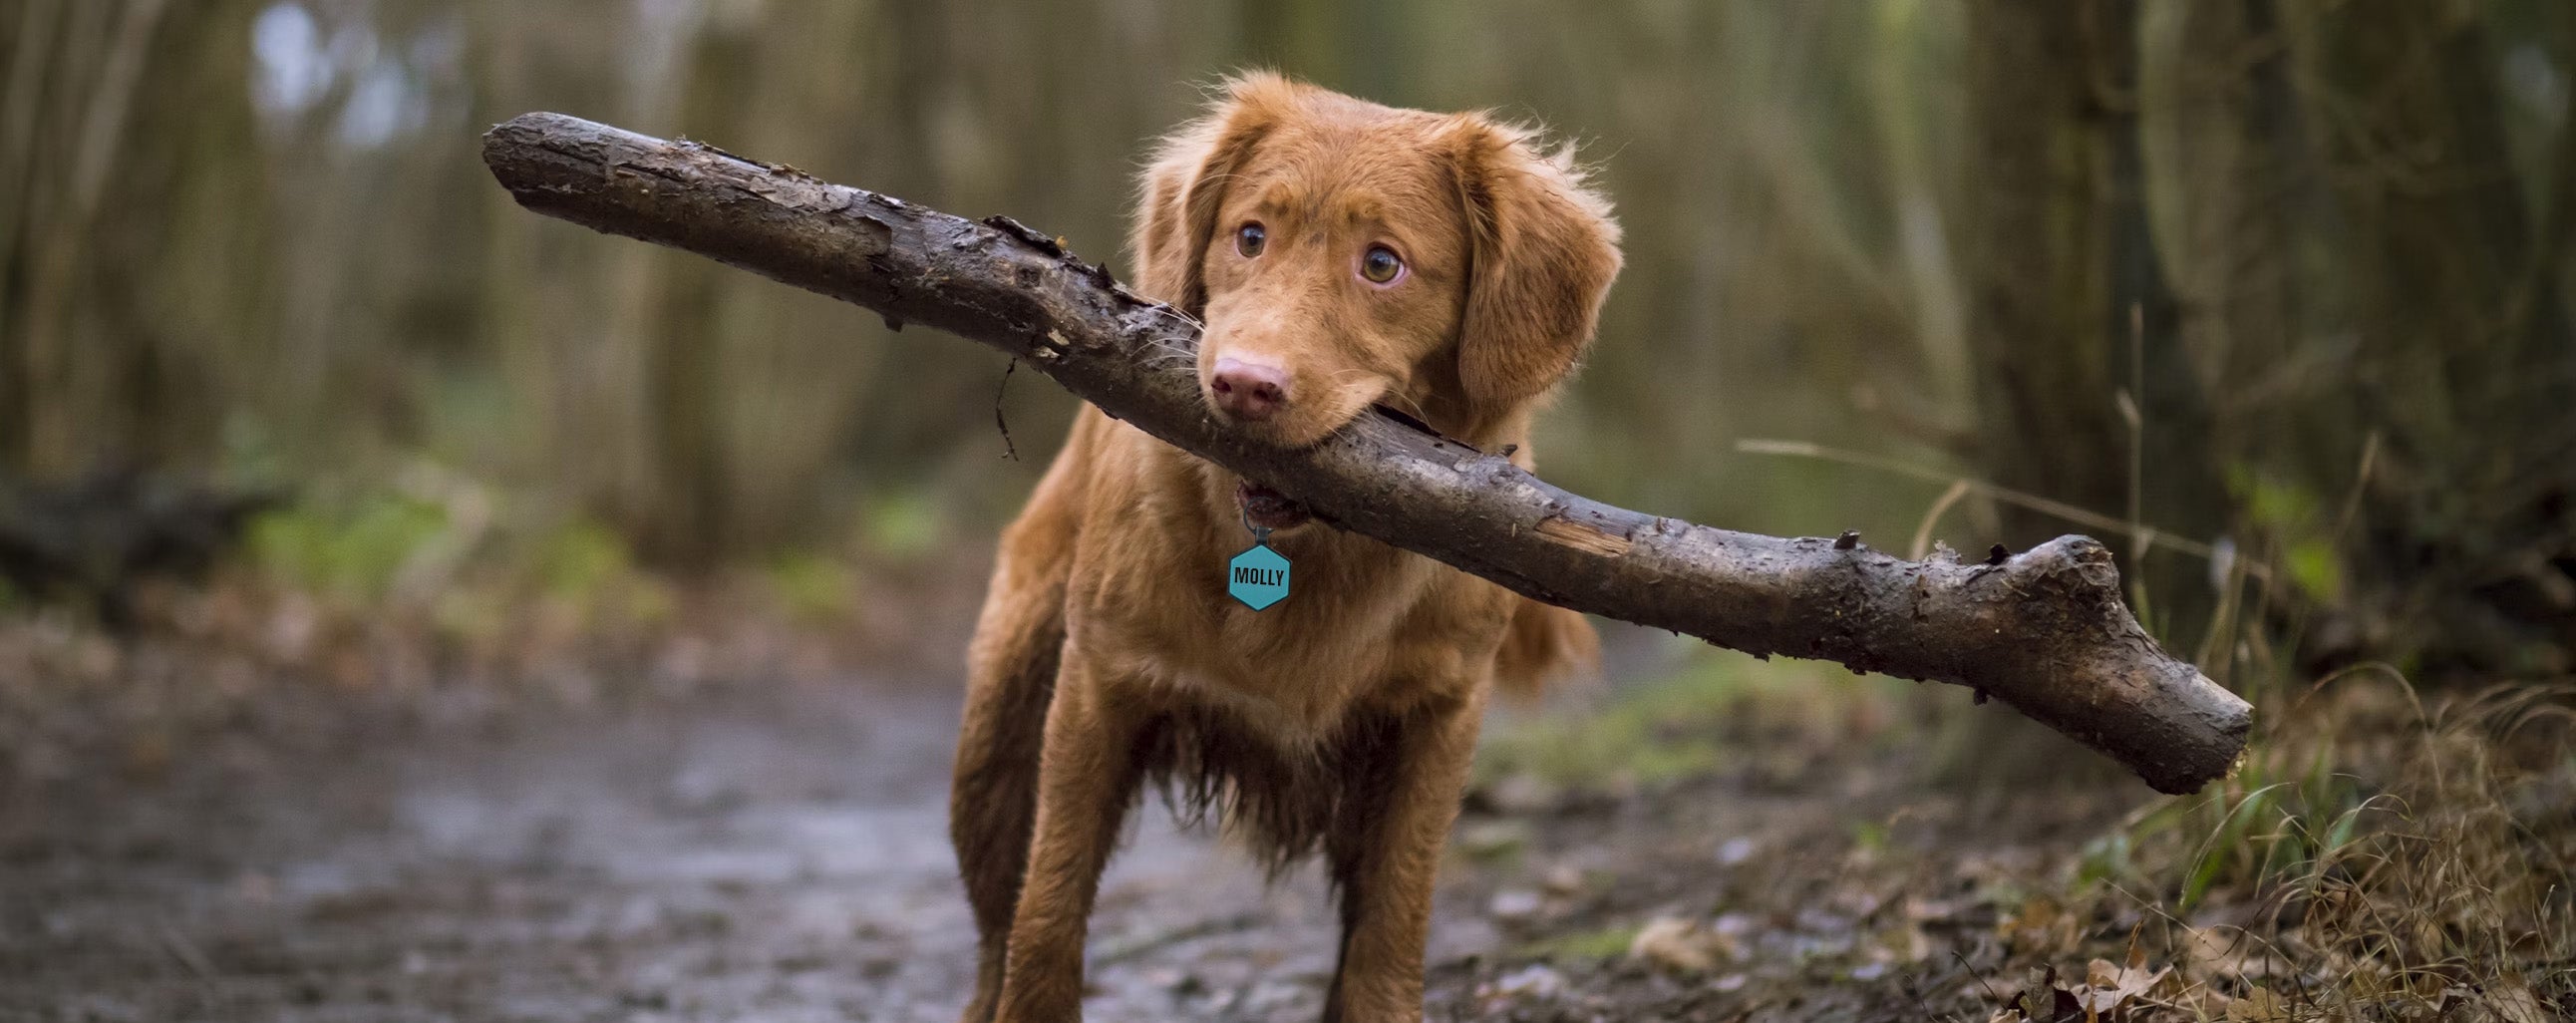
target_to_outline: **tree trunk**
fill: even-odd
[[[2149,231],[2138,121],[2138,12],[2133,0],[2071,0],[2059,3],[1977,0],[1968,7],[1968,159],[1973,168],[1962,233],[1969,300],[1967,338],[1975,370],[1980,459],[1989,478],[2001,485],[2125,519],[2136,529],[2120,562],[2131,580],[2130,599],[2157,634],[2183,650],[2207,627],[2213,602],[2198,561],[2152,556],[2154,530],[2207,541],[2224,521],[2224,494],[2209,463],[2209,413],[2178,340],[2177,313]],[[2008,720],[1986,718],[1955,734],[1942,762],[1945,773],[2032,779],[2061,772],[2062,751]],[[2009,506],[2001,510],[2006,544],[2030,544],[2062,527],[2042,514]]]
[[[2210,540],[2224,525],[2225,499],[2209,457],[2210,413],[2177,328],[2178,312],[2150,234],[2138,122],[2138,14],[2131,0],[2079,0],[2057,3],[1980,0],[1969,7],[1970,162],[1975,167],[1963,231],[1970,302],[1968,336],[1975,365],[1982,460],[1993,482],[2197,540]],[[2203,628],[2210,602],[2195,561],[2151,558],[2153,541],[2130,540],[2121,562],[2133,581],[2132,598],[2152,593],[2148,622],[2171,643]],[[2039,513],[2009,507],[2002,511],[2007,545],[2035,543],[2064,526]]]

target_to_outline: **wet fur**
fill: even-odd
[[[1486,697],[1496,687],[1522,691],[1591,663],[1597,641],[1581,617],[1372,540],[1313,524],[1281,531],[1270,542],[1295,565],[1292,597],[1258,614],[1228,598],[1220,568],[1245,545],[1234,476],[1087,407],[1021,516],[1006,532],[973,647],[952,799],[952,834],[982,940],[977,985],[965,1021],[1079,1019],[1083,937],[1099,874],[1140,791],[1156,783],[1187,818],[1214,814],[1275,870],[1320,850],[1340,893],[1344,933],[1326,1020],[1419,1020],[1422,952],[1439,853],[1453,819]],[[1379,402],[1406,410],[1444,432],[1529,464],[1528,421],[1590,341],[1599,304],[1619,266],[1616,224],[1564,154],[1538,151],[1533,131],[1480,116],[1393,110],[1266,74],[1232,79],[1208,114],[1169,137],[1146,171],[1134,241],[1141,289],[1204,321],[1200,374],[1226,351],[1275,360],[1292,374],[1294,398],[1274,420],[1236,424],[1281,445],[1312,443]],[[1343,270],[1371,238],[1401,247],[1412,276],[1382,289],[1356,285]],[[1229,240],[1247,217],[1277,226],[1277,253],[1246,257]]]

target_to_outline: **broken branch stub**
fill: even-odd
[[[1778,538],[1720,530],[1617,508],[1559,489],[1498,458],[1375,412],[1303,451],[1270,447],[1224,429],[1205,410],[1192,366],[1167,357],[1173,345],[1195,346],[1197,325],[1167,307],[1132,294],[1046,236],[1002,217],[978,223],[696,143],[660,140],[559,114],[531,113],[498,125],[485,136],[485,162],[523,207],[594,229],[684,249],[907,322],[933,326],[1015,355],[1106,412],[1174,445],[1291,494],[1331,524],[1445,562],[1543,602],[1682,633],[1752,654],[1829,659],[1859,670],[1969,686],[2105,753],[2163,792],[2191,792],[2229,771],[2251,727],[2250,706],[2158,647],[2123,604],[2111,553],[2092,539],[2069,535],[1993,564],[1899,560],[1849,538]]]

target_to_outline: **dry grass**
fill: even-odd
[[[2521,684],[2443,697],[2418,694],[2392,671],[2351,671],[2267,708],[2268,733],[2257,740],[2240,772],[2215,793],[2153,804],[2089,850],[2066,893],[2077,920],[2143,919],[2121,947],[2116,932],[2075,930],[2050,945],[2057,954],[2173,968],[2127,1001],[2136,1019],[2327,1020],[2487,1019],[2535,1023],[2576,1013],[2576,913],[2571,913],[2576,866],[2576,686]],[[2082,995],[2087,980],[2060,982]]]
[[[1900,719],[1912,691],[1861,684],[1826,686],[1792,668],[1770,678],[1719,658],[1666,684],[1626,693],[1595,712],[1498,730],[1484,764],[1486,785],[1503,792],[1524,775],[1557,786],[1626,794],[1658,815],[1735,792],[1835,793],[1843,831],[1760,835],[1757,846],[1793,850],[1780,865],[1711,868],[1702,852],[1622,867],[1652,898],[1623,900],[1614,893],[1532,935],[1524,953],[1568,971],[1587,997],[1628,1000],[1616,962],[1677,974],[1685,986],[1725,982],[1739,1008],[1876,975],[1886,987],[1861,1002],[1911,1005],[1917,1018],[2039,1020],[2181,1020],[2488,1020],[2521,1023],[2576,1017],[2576,682],[2499,685],[2477,691],[2418,692],[2392,669],[2357,668],[2298,691],[2255,692],[2263,727],[2235,775],[2203,794],[2140,802],[2136,785],[2043,784],[1953,792],[1921,780],[1919,746],[1904,729],[1851,728],[1850,721]],[[1651,922],[1704,940],[1712,966],[1643,948],[1601,952]],[[1695,1020],[1717,1010],[1679,996],[1651,1005]],[[1726,815],[1681,829],[1753,827]]]

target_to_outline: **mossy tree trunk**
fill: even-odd
[[[2160,531],[2206,540],[2224,520],[2224,497],[2208,459],[2209,411],[2180,344],[2176,307],[2150,233],[2139,131],[2139,7],[2130,0],[2089,0],[2043,4],[1979,0],[1968,5],[1966,160],[1970,170],[1960,234],[1977,426],[1976,458],[1987,477],[2002,486],[2072,504]],[[2194,560],[2155,556],[2143,534],[2113,541],[2132,598],[2151,629],[2182,650],[2206,623],[2209,591]],[[2064,760],[2060,740],[2007,719],[1979,716],[1945,761],[1976,773],[2034,777]],[[2022,548],[2065,527],[2039,512],[2000,508],[2006,546]]]

